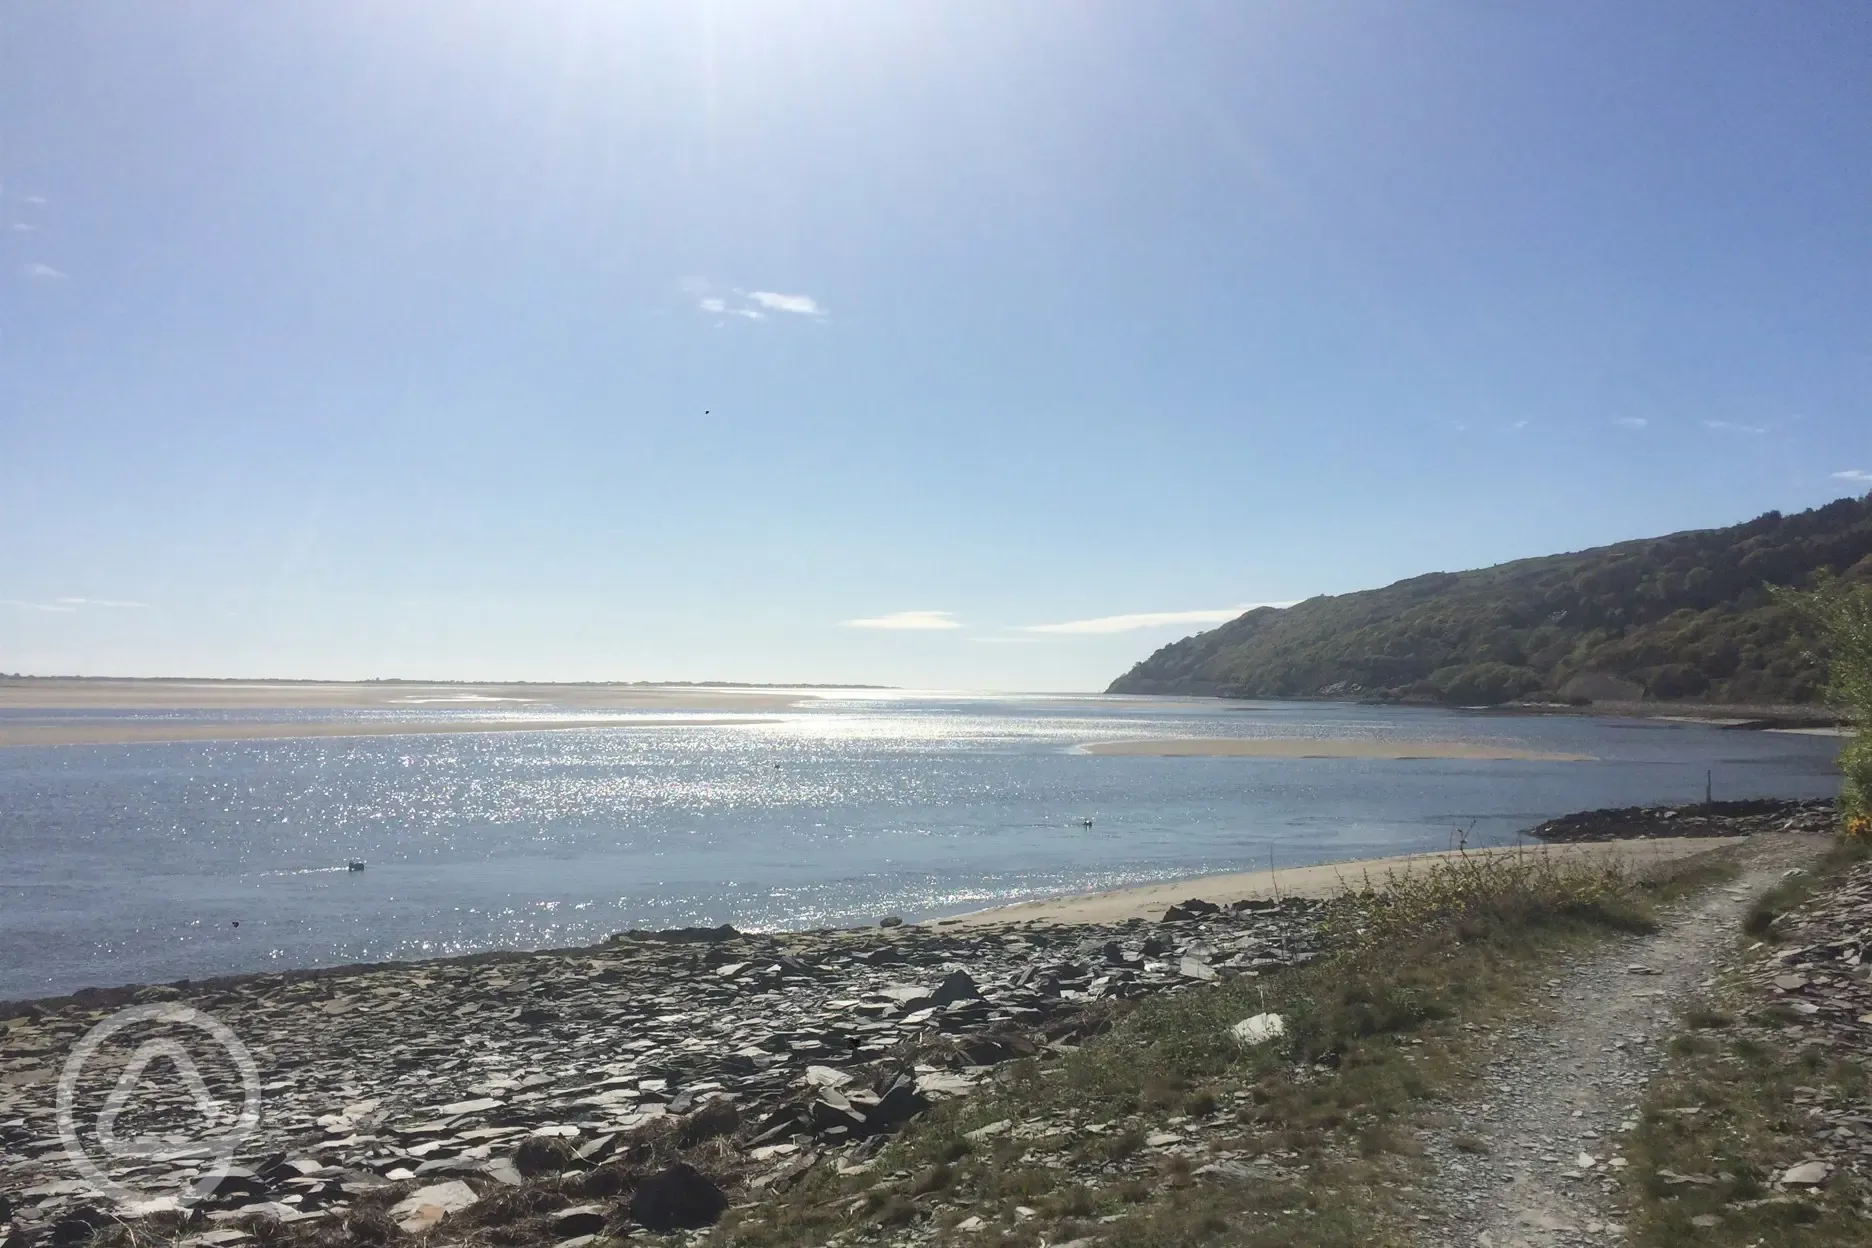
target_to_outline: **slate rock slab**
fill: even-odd
[[[631,1218],[647,1229],[656,1232],[704,1228],[717,1222],[729,1206],[726,1197],[712,1181],[688,1164],[679,1162],[642,1180],[633,1194],[630,1209]]]

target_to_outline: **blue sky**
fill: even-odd
[[[705,3],[210,1],[0,7],[0,670],[79,674],[855,681],[958,688],[1096,689],[1155,647],[1240,607],[1809,506],[1872,485],[1872,9],[1860,3],[1595,3]]]

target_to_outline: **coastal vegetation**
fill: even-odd
[[[1807,591],[1830,576],[1843,589],[1872,587],[1872,494],[1789,515],[1771,512],[1729,528],[1692,531],[1456,573],[1431,573],[1370,591],[1309,599],[1286,609],[1257,608],[1220,627],[1162,647],[1113,683],[1109,692],[1206,694],[1241,697],[1352,697],[1484,705],[1523,699],[1577,702],[1683,700],[1745,705],[1817,702],[1830,679],[1827,658],[1816,645],[1822,622],[1800,602],[1774,592],[1777,587]],[[1838,598],[1858,602],[1860,639],[1866,637],[1865,599]]]
[[[1783,591],[1778,597],[1802,616],[1819,635],[1821,652],[1827,661],[1826,699],[1841,711],[1855,731],[1843,749],[1839,759],[1842,775],[1840,806],[1845,833],[1858,838],[1872,838],[1872,581],[1823,577],[1815,588],[1804,591]]]

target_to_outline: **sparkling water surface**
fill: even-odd
[[[865,696],[827,696],[797,711],[703,715],[619,714],[608,728],[0,749],[0,999],[233,972],[590,943],[621,929],[729,922],[744,928],[819,927],[948,914],[1021,899],[1227,871],[1445,848],[1460,827],[1471,844],[1501,843],[1543,818],[1590,807],[1699,800],[1712,771],[1717,796],[1832,796],[1837,739],[1669,722],[1568,716],[1513,717],[1432,709],[1106,697]],[[1189,758],[1086,755],[1074,747],[1115,738],[1272,737],[1483,742],[1593,756],[1594,762]],[[412,712],[82,712],[72,716],[200,722],[411,718]],[[414,712],[439,721],[503,714],[480,706]],[[10,713],[42,721],[65,713]]]

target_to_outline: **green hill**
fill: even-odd
[[[1808,584],[1823,568],[1853,579],[1872,579],[1872,498],[1871,493],[1786,517],[1775,511],[1731,528],[1692,531],[1458,573],[1432,573],[1373,590],[1314,598],[1285,609],[1257,608],[1220,627],[1165,646],[1112,683],[1109,692],[1203,694],[1243,697],[1348,697],[1491,704],[1527,696],[1581,700],[1687,699],[1742,704],[1807,702],[1818,697],[1825,667],[1809,653],[1811,639],[1794,613],[1774,601],[1765,586]]]

